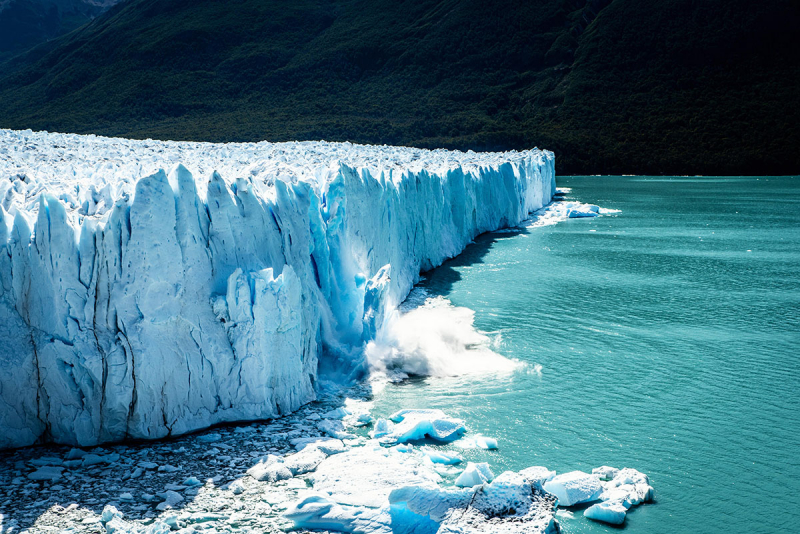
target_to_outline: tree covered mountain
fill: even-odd
[[[77,30],[8,61],[0,72],[0,127],[184,140],[229,141],[319,139],[482,150],[540,147],[556,150],[559,173],[746,174],[800,174],[800,100],[799,3],[793,0],[587,0],[298,0],[291,2],[244,0],[127,0]]]
[[[23,52],[39,44],[67,33],[85,24],[121,0],[0,0],[0,60],[6,59]]]

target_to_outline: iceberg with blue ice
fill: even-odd
[[[363,347],[378,334],[423,272],[456,255],[480,233],[518,224],[549,202],[555,190],[553,153],[540,150],[500,153],[477,153],[318,142],[227,144],[138,141],[87,136],[0,130],[0,429],[0,449],[47,441],[84,446],[124,439],[154,439],[186,433],[218,423],[274,418],[316,399],[319,368],[339,374],[342,380],[363,376],[368,370]],[[329,424],[332,437],[345,437]]]

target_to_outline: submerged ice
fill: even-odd
[[[45,441],[83,446],[129,438],[151,439],[184,433],[221,422],[270,418],[292,411],[315,398],[318,365],[349,379],[367,372],[362,346],[386,330],[387,318],[424,271],[459,253],[477,234],[517,224],[549,202],[555,190],[553,156],[551,152],[468,153],[332,143],[230,144],[157,142],[0,130],[0,397],[0,449]],[[326,434],[347,438],[330,422]]]

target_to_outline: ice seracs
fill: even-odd
[[[517,224],[549,202],[555,189],[553,154],[546,151],[480,153],[353,145],[346,143],[219,144],[146,141],[0,130],[0,428],[0,449],[46,440],[82,446],[129,438],[153,439],[182,434],[221,422],[268,419],[291,412],[316,397],[318,362],[325,346],[323,365],[349,379],[367,371],[362,349],[419,278],[420,273],[459,253],[477,234]]]

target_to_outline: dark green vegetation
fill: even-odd
[[[559,173],[800,174],[800,53],[800,3],[795,0],[588,0],[477,1],[473,0],[297,0],[290,2],[243,0],[129,0],[78,30],[9,61],[0,77],[0,126],[143,137],[220,141],[318,139],[484,150],[539,146],[556,150]]]

